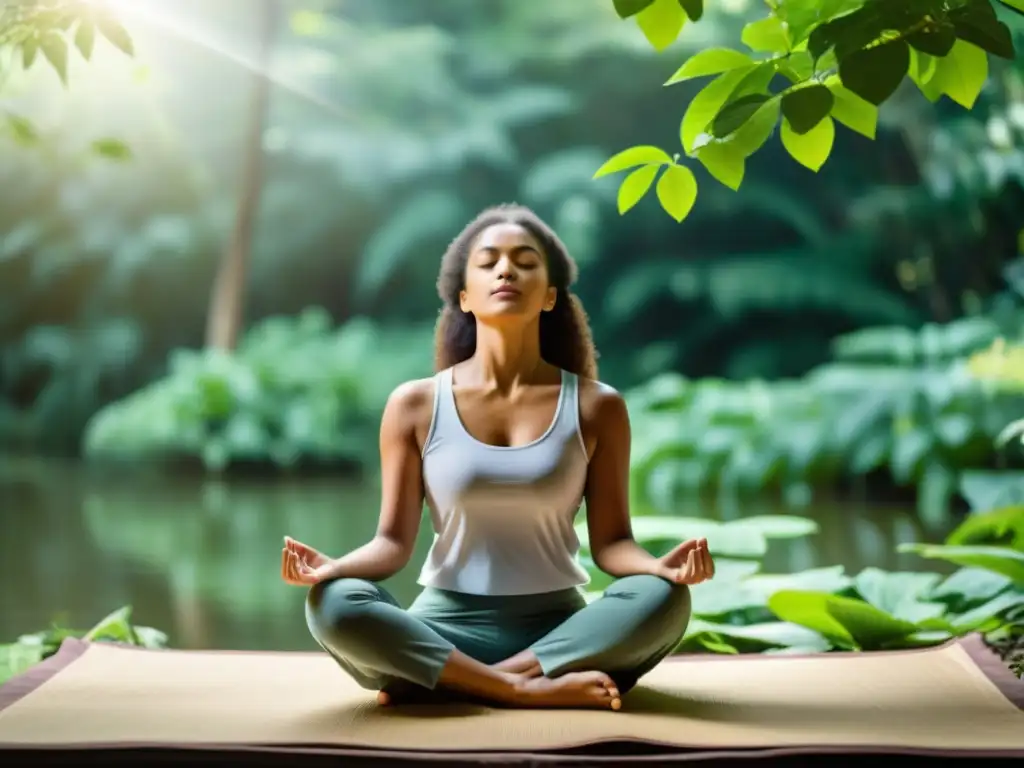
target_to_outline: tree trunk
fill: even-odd
[[[229,350],[236,348],[243,324],[246,282],[254,223],[259,207],[263,181],[263,137],[270,100],[271,80],[269,71],[277,20],[277,0],[262,0],[259,6],[258,46],[253,70],[254,92],[246,141],[241,178],[241,192],[230,241],[220,263],[210,297],[206,333],[206,346]]]

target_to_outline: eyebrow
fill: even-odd
[[[540,254],[535,247],[525,244],[520,244],[512,248],[511,251],[514,256],[524,252],[531,252],[539,256]],[[500,251],[499,247],[487,245],[489,246],[481,246],[478,250],[479,252],[496,253]]]

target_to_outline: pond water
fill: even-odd
[[[165,630],[175,648],[314,649],[303,620],[303,589],[284,585],[278,576],[282,535],[289,534],[336,556],[367,541],[375,529],[379,495],[375,483],[329,479],[266,479],[229,482],[130,469],[90,471],[75,463],[0,457],[0,642],[9,642],[22,633],[42,629],[55,620],[62,625],[85,629],[116,608],[133,605],[135,622]],[[869,565],[895,570],[925,570],[938,567],[934,562],[894,552],[900,542],[941,539],[956,521],[944,518],[923,522],[911,507],[819,502],[798,513],[816,520],[821,532],[807,539],[772,543],[764,569],[782,573],[822,566],[843,564],[851,573]],[[416,577],[432,537],[428,522],[423,521],[413,564],[386,584],[405,605],[417,594]],[[717,519],[782,511],[766,502],[728,506],[680,503],[680,514]]]

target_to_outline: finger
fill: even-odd
[[[289,553],[288,550],[283,548],[281,555],[281,574],[283,578],[287,578],[288,570]]]
[[[691,584],[694,574],[694,553],[692,550],[687,557],[682,567],[683,583]]]
[[[702,560],[703,568],[707,578],[712,578],[714,574],[714,563],[709,551],[705,548],[702,552]]]
[[[672,555],[681,558],[681,559],[687,557],[698,545],[698,540],[688,540],[680,544],[672,551]]]

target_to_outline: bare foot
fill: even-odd
[[[615,710],[621,709],[621,698],[614,682],[606,673],[592,671],[569,673],[556,678],[536,677],[522,680],[517,686],[517,705],[526,707],[549,708],[608,708]]]

